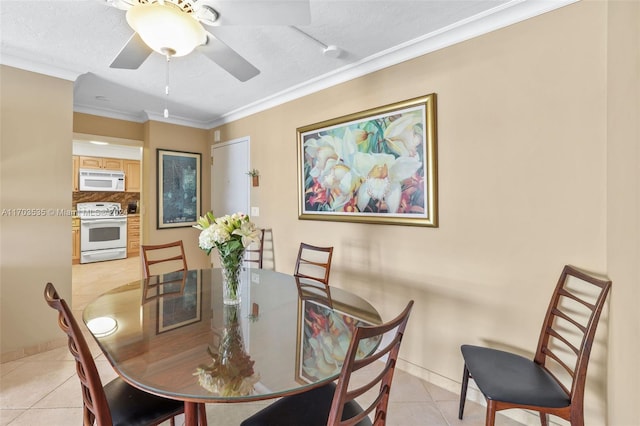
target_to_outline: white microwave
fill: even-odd
[[[124,171],[96,169],[79,169],[79,191],[109,191],[120,192],[125,190],[125,176]]]

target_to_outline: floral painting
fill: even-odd
[[[299,219],[356,221],[361,222],[401,224],[423,226],[437,226],[435,93],[427,96],[350,115],[297,129],[298,139],[298,159],[300,203]]]

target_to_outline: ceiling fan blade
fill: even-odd
[[[207,43],[196,48],[200,52],[224,69],[240,81],[244,82],[258,75],[260,71],[236,52],[218,39],[207,33]]]
[[[153,50],[146,45],[140,36],[136,33],[134,33],[110,65],[110,68],[129,69],[136,69],[140,67],[142,63],[146,60]]]
[[[310,5],[308,0],[205,0],[206,5],[211,7],[221,14],[213,26],[222,25],[302,25],[311,23]]]

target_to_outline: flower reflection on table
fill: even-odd
[[[225,305],[225,327],[222,332],[217,351],[206,348],[213,361],[208,365],[198,367],[193,375],[198,376],[199,385],[213,393],[222,396],[243,396],[250,395],[259,379],[253,368],[254,362],[245,351],[239,319],[240,307],[231,305]]]

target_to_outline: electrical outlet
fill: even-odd
[[[251,282],[254,283],[259,284],[260,282],[260,275],[256,273],[252,273],[251,276]]]

